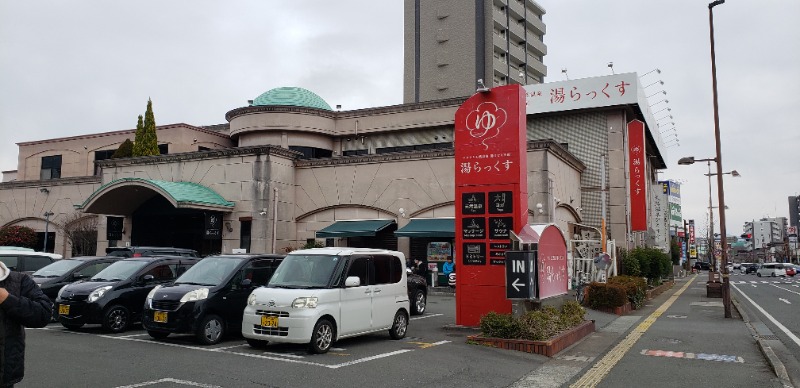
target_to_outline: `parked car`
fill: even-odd
[[[180,275],[200,260],[199,258],[166,256],[129,258],[117,261],[87,280],[73,283],[63,287],[58,293],[55,302],[59,322],[68,329],[75,330],[86,324],[101,324],[104,330],[116,333],[125,331],[133,322],[137,322],[140,318],[146,296],[155,286],[172,282]]]
[[[732,265],[734,270],[736,270],[740,269],[742,264],[740,263],[733,263]]]
[[[781,276],[786,277],[786,272],[783,263],[765,263],[760,266],[756,273],[758,277],[769,276],[774,277]]]
[[[419,315],[424,314],[426,308],[428,287],[427,289],[427,282],[425,278],[419,275],[407,273],[407,282],[408,294],[410,302],[411,314],[414,315]]]
[[[257,288],[249,295],[243,315],[242,333],[251,347],[263,347],[269,342],[308,344],[310,353],[325,353],[339,339],[387,330],[391,338],[398,339],[405,337],[408,327],[410,307],[404,254],[400,252],[377,249],[335,247],[293,251],[286,256],[266,287]]]
[[[709,262],[697,261],[695,264],[694,268],[698,270],[710,270],[711,266]]]
[[[171,256],[194,257],[199,257],[197,251],[190,249],[170,247],[134,246],[136,247],[109,247],[105,249],[108,256],[117,256],[129,258],[134,257],[161,256]]]
[[[222,255],[207,257],[189,269],[173,283],[155,287],[147,296],[144,307],[142,322],[149,335],[156,339],[162,339],[173,333],[192,333],[201,344],[210,345],[218,343],[229,332],[238,333],[242,331],[242,313],[253,288],[266,285],[276,268],[283,259],[284,255]]]
[[[49,297],[53,302],[56,299],[58,292],[63,286],[76,281],[90,278],[113,263],[123,258],[119,257],[109,257],[85,256],[59,260],[48,265],[40,269],[32,274],[33,279],[41,288],[45,295]]]
[[[0,259],[10,270],[30,274],[58,260],[62,259],[62,255],[44,252],[40,252],[18,247],[3,247],[6,249],[0,249]]]
[[[789,264],[784,264],[786,277],[787,276],[793,277],[795,276],[797,272],[797,268],[795,265]]]

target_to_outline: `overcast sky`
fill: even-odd
[[[0,1],[0,129],[3,141],[0,145],[0,171],[16,170],[18,149],[14,143],[134,128],[138,114],[143,114],[149,96],[153,101],[157,124],[183,123],[202,125],[225,123],[224,114],[273,87],[298,86],[314,91],[331,105],[341,104],[345,110],[402,103],[403,55],[403,1],[162,1],[142,0],[134,2],[82,1]],[[571,79],[611,74],[607,62],[613,62],[615,73],[636,72],[642,75],[658,67],[662,72],[642,76],[643,85],[662,80],[667,102],[659,102],[652,110],[668,107],[673,118],[660,123],[674,122],[680,145],[667,148],[669,167],[659,177],[681,181],[684,218],[697,220],[699,231],[704,231],[708,198],[707,165],[677,166],[680,156],[707,158],[715,156],[707,1],[681,0],[539,0],[545,10],[548,81],[565,80],[564,68]],[[728,234],[740,234],[745,220],[788,215],[787,196],[800,193],[800,128],[797,116],[800,104],[800,3],[795,0],[728,1],[714,9],[719,106],[724,171],[737,170],[742,178],[725,178]],[[646,90],[656,94],[663,88],[657,83]]]

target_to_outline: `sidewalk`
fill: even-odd
[[[606,387],[743,386],[763,386],[784,387],[792,385],[776,376],[773,367],[779,370],[782,365],[773,366],[760,349],[752,331],[734,307],[732,319],[725,319],[721,298],[706,298],[705,276],[690,276],[677,279],[672,289],[647,302],[645,307],[626,316],[618,316],[587,309],[587,319],[595,319],[597,332],[557,355],[512,386],[516,388],[570,386],[583,387],[597,386]]]

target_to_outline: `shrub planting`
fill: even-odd
[[[595,282],[589,283],[586,302],[589,307],[593,309],[613,308],[622,306],[629,301],[628,300],[625,288],[620,285]]]
[[[631,276],[622,275],[620,276],[616,276],[609,279],[608,284],[618,285],[624,287],[628,301],[631,302],[633,307],[637,309],[642,307],[646,298],[647,284],[644,278]]]
[[[568,301],[559,309],[552,306],[545,306],[540,310],[530,311],[517,318],[510,314],[500,314],[491,312],[483,316],[480,321],[480,325],[483,336],[487,337],[509,339],[521,339],[539,341],[547,340],[584,322],[585,310],[575,301]]]

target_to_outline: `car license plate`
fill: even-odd
[[[261,316],[261,326],[266,327],[278,327],[278,317],[274,316]]]
[[[168,312],[156,311],[154,313],[154,322],[161,323],[165,323],[167,322]]]
[[[59,315],[63,315],[67,316],[69,315],[70,305],[65,305],[61,304],[60,306],[59,304],[59,309],[58,311]]]

